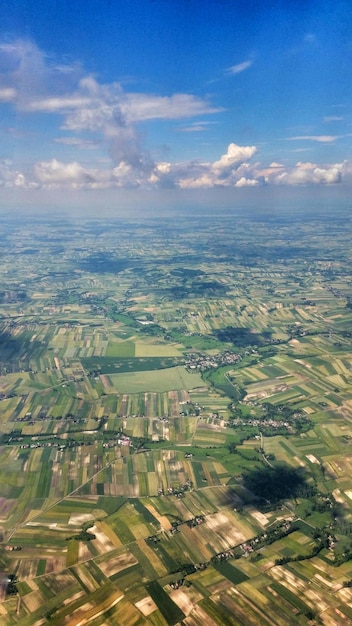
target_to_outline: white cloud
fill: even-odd
[[[52,97],[45,97],[38,99],[29,100],[24,106],[25,110],[31,112],[60,113],[70,112],[71,110],[80,109],[90,104],[90,98],[72,94],[73,95],[67,95]]]
[[[312,152],[312,148],[297,148],[289,151],[292,153]]]
[[[150,174],[155,165],[146,150],[142,147],[137,124],[144,121],[162,119],[182,119],[219,112],[224,109],[212,106],[205,99],[186,93],[178,93],[167,96],[141,93],[126,93],[119,83],[100,84],[94,77],[85,74],[79,65],[67,66],[50,61],[42,51],[31,41],[18,40],[11,43],[0,44],[0,102],[11,102],[20,112],[62,116],[61,128],[75,133],[94,133],[94,141],[107,149],[115,166],[124,163],[135,169],[138,180],[142,172]],[[70,144],[66,139],[63,143]]]
[[[192,166],[188,168],[187,175],[178,181],[178,185],[182,188],[197,188],[201,187],[206,188],[224,186],[222,187],[235,186],[237,182],[243,178],[243,174],[248,168],[248,162],[257,151],[256,146],[240,146],[232,142],[228,147],[226,154],[222,155],[219,160],[209,163],[196,163]],[[250,179],[244,178],[246,181]]]
[[[78,148],[81,149],[97,149],[98,145],[91,141],[75,137],[60,137],[54,139],[54,142],[57,143],[69,146],[73,146]]]
[[[194,132],[202,132],[207,130],[211,124],[216,124],[216,122],[202,121],[198,121],[200,122],[195,122],[189,125],[180,127],[176,129],[179,132],[185,132],[189,133]]]
[[[1,88],[0,86],[0,102],[12,102],[15,100],[16,96],[17,93],[15,89],[10,87],[5,87]]]
[[[76,189],[143,188],[147,189],[164,188],[199,189],[254,187],[262,184],[289,185],[335,184],[352,175],[352,163],[338,163],[321,166],[310,162],[299,162],[293,167],[287,167],[275,162],[270,166],[262,168],[258,163],[251,164],[248,156],[253,150],[247,153],[247,161],[234,161],[231,167],[220,169],[215,164],[223,161],[227,154],[235,149],[230,144],[227,153],[216,162],[190,162],[178,163],[160,162],[147,169],[137,169],[125,161],[121,161],[116,167],[98,168],[89,168],[75,161],[65,163],[55,159],[36,163],[32,171],[24,172],[13,169],[13,164],[8,161],[0,162],[0,186],[11,188]],[[241,148],[246,155],[245,146],[236,146],[238,154]]]
[[[250,60],[237,64],[232,66],[227,69],[227,73],[235,75],[241,73],[247,69],[252,66],[253,62]]]
[[[9,89],[11,93],[11,99],[19,110],[26,110],[30,105],[32,101],[40,101],[41,99],[52,98],[67,91],[71,92],[82,72],[78,64],[66,68],[70,71],[64,71],[64,66],[55,66],[45,54],[30,40],[19,39],[9,43],[0,43],[0,81],[2,89]]]
[[[184,127],[177,129],[179,133],[180,132],[192,133],[195,132],[203,132],[208,129],[207,128],[206,126],[200,123],[192,125],[185,127]]]
[[[298,162],[295,167],[287,171],[281,172],[276,176],[274,176],[270,182],[273,182],[277,184],[298,185],[307,184],[333,184],[338,183],[341,181],[345,168],[343,163],[335,164],[323,167],[319,167],[313,163],[304,163]]]
[[[73,132],[98,133],[108,150],[113,161],[116,165],[122,162],[126,162],[138,170],[152,167],[147,153],[141,149],[138,132],[135,126],[127,117],[122,109],[125,96],[119,84],[101,85],[93,77],[86,77],[79,81],[77,91],[70,97],[66,96],[39,100],[31,103],[32,110],[40,110],[48,112],[58,112],[62,114],[63,120],[61,128]]]
[[[156,167],[156,171],[161,173],[162,174],[169,174],[171,170],[171,164],[166,162],[160,162],[162,163],[158,163]]]
[[[90,77],[81,80],[75,93],[55,96],[46,96],[39,98],[34,98],[26,103],[25,107],[26,111],[52,113],[73,114],[77,111],[96,111],[98,104],[102,109],[101,114],[107,118],[112,118],[118,111],[127,120],[131,122],[137,122],[155,119],[180,119],[205,114],[209,114],[223,111],[223,107],[213,107],[206,101],[190,94],[174,94],[170,96],[160,96],[148,94],[124,92],[119,82],[108,85],[102,85]],[[82,115],[82,124],[88,124],[88,130],[92,126],[91,121]]]
[[[28,180],[25,173],[17,170],[11,160],[6,159],[0,162],[0,187],[11,189],[22,188],[32,188],[37,187],[36,182],[32,180]]]
[[[235,187],[255,186],[259,184],[259,181],[254,179],[248,179],[244,177],[242,177],[235,183]]]
[[[178,186],[182,189],[197,189],[201,188],[205,189],[210,188],[217,186],[216,182],[209,172],[197,177],[191,178],[193,177],[181,178],[178,182]]]
[[[142,172],[137,172],[131,164],[122,161],[116,167],[104,169],[86,167],[75,161],[66,163],[53,159],[49,161],[43,161],[36,163],[33,169],[34,184],[46,189],[88,189],[125,188],[147,186],[147,176]]]
[[[242,162],[244,162],[252,158],[253,155],[257,152],[257,148],[254,146],[240,146],[234,143],[230,143],[228,147],[226,154],[222,156],[219,160],[214,162],[212,167],[214,171],[220,172],[227,170],[231,170]]]
[[[115,167],[103,169],[95,168],[88,168],[76,161],[66,163],[53,159],[36,163],[31,176],[26,183],[49,189],[68,188],[79,189],[83,188],[94,189],[113,187],[178,187],[184,189],[194,189],[236,186],[240,187],[258,185],[259,181],[254,179],[248,162],[256,151],[255,147],[239,146],[233,143],[228,146],[227,152],[218,161],[205,163],[198,161],[174,164],[166,162],[143,164],[140,168],[125,159],[121,159]]]
[[[95,178],[89,173],[90,172],[77,162],[65,163],[60,162],[55,159],[48,161],[43,161],[36,164],[34,168],[34,173],[37,180],[45,185],[61,184],[64,185],[78,185],[91,182]]]
[[[156,119],[178,119],[219,112],[224,110],[220,107],[213,107],[205,100],[189,94],[175,94],[171,96],[159,96],[147,94],[135,93],[126,93],[126,97],[124,101],[121,105],[122,110],[128,119],[135,122]]]
[[[288,140],[293,141],[306,140],[313,141],[321,143],[331,143],[336,141],[339,137],[340,136],[326,135],[307,135],[305,136],[299,136],[289,137]]]
[[[323,119],[324,122],[326,123],[339,121],[343,121],[344,118],[341,116],[324,116]]]

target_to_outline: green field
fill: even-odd
[[[108,375],[113,387],[121,393],[137,393],[141,391],[158,392],[163,392],[173,390],[189,390],[204,386],[204,382],[198,374],[190,374],[181,366],[158,370],[139,372],[135,371],[130,374],[125,373]]]
[[[86,357],[81,359],[82,364],[87,372],[92,371],[98,372],[102,374],[109,374],[151,371],[156,370],[160,370],[172,367],[178,364],[181,360],[170,357],[147,357],[129,358],[131,355],[119,355],[119,357],[109,357],[109,356],[98,358],[91,357],[89,358]],[[134,357],[133,353],[131,356]]]

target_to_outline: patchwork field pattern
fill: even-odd
[[[268,210],[242,214],[165,217],[159,220],[92,220],[62,224],[53,218],[26,224],[2,217],[2,290],[0,294],[0,493],[0,622],[5,626],[104,626],[293,625],[344,626],[352,621],[352,367],[351,223],[343,209],[334,213],[274,215]]]

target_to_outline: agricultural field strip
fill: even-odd
[[[108,468],[108,467],[116,462],[116,459],[113,459],[105,464],[103,468],[100,469],[84,482],[69,493],[55,501],[55,502],[42,509],[39,514],[34,516],[30,519],[30,523],[34,522],[35,520],[39,518],[50,510],[54,508],[68,497],[71,496],[81,489],[84,484],[87,484],[97,476]],[[12,529],[9,529],[8,541],[12,540],[11,539],[19,529],[24,527],[28,525],[28,521],[22,523],[18,525]]]
[[[139,540],[135,540],[132,542],[127,543],[129,544],[124,544],[124,550],[128,549],[128,546],[132,546],[132,545],[137,543],[138,541]],[[89,561],[95,561],[96,559],[96,557],[91,557],[91,558],[84,560],[80,562],[80,566],[85,563]],[[187,525],[187,521],[186,519],[183,523]],[[200,559],[196,559],[197,562]],[[38,576],[35,578],[38,579]],[[206,515],[205,518],[207,517]],[[234,548],[236,547],[235,545]]]
[[[120,327],[121,339],[120,350],[127,352],[133,350],[130,344],[121,345],[125,340],[134,339],[140,332],[135,318],[143,319],[144,309],[150,311],[155,320],[176,336],[178,332],[182,344],[186,341],[194,342],[198,341],[211,349],[215,349],[215,340],[198,337],[187,339],[186,332],[205,333],[210,334],[216,329],[220,330],[227,326],[251,327],[257,333],[266,330],[269,324],[274,330],[275,336],[282,342],[277,348],[277,362],[279,355],[289,351],[287,329],[290,323],[294,333],[298,332],[297,344],[292,344],[289,359],[285,357],[291,379],[292,388],[289,392],[279,391],[272,397],[275,404],[282,402],[291,403],[299,401],[301,406],[307,406],[312,416],[314,431],[314,437],[308,432],[299,437],[293,435],[288,449],[276,445],[275,436],[271,439],[265,437],[265,449],[271,451],[280,459],[293,465],[301,464],[311,471],[306,459],[307,454],[311,453],[330,468],[326,461],[333,464],[336,480],[329,476],[329,486],[343,489],[346,510],[350,508],[350,498],[346,495],[349,487],[347,479],[350,473],[347,452],[348,440],[345,435],[350,436],[350,431],[346,430],[348,402],[350,362],[348,358],[350,342],[343,334],[350,326],[351,316],[345,306],[347,294],[352,295],[338,265],[333,262],[325,262],[317,260],[321,254],[320,237],[318,245],[309,239],[309,228],[304,221],[295,223],[300,235],[296,242],[308,241],[309,245],[304,244],[305,251],[309,250],[313,255],[307,266],[303,267],[298,255],[294,256],[287,265],[285,258],[285,249],[282,253],[284,260],[277,261],[274,271],[272,260],[260,253],[260,267],[238,264],[238,256],[230,262],[215,265],[215,257],[212,261],[210,247],[223,250],[218,244],[224,237],[222,223],[219,232],[220,222],[213,229],[214,243],[206,246],[208,260],[203,257],[201,267],[208,276],[208,291],[200,298],[195,279],[199,270],[176,270],[173,278],[170,269],[170,246],[166,246],[163,237],[158,243],[149,241],[141,231],[140,246],[127,242],[123,246],[130,259],[132,254],[141,259],[150,256],[147,273],[137,272],[140,283],[138,288],[132,287],[130,294],[131,301],[125,300],[122,323],[129,325],[131,329]],[[93,289],[100,294],[115,293],[115,302],[119,303],[134,279],[132,270],[120,273],[118,279],[110,274],[101,275],[95,272],[93,281],[86,275],[80,274],[79,281],[81,291],[77,290],[75,281],[70,279],[66,268],[65,276],[46,276],[39,280],[35,280],[29,290],[32,297],[30,304],[40,317],[42,313],[42,298],[51,297],[48,301],[57,307],[55,314],[65,323],[71,317],[86,323],[85,329],[79,326],[51,329],[51,340],[43,328],[37,325],[37,318],[32,316],[32,328],[26,327],[21,319],[22,331],[18,329],[13,336],[22,340],[21,356],[28,360],[27,354],[37,355],[32,363],[35,369],[43,369],[51,365],[53,353],[43,353],[43,346],[52,346],[67,377],[67,397],[75,391],[68,378],[72,375],[66,367],[80,356],[102,358],[109,348],[110,338],[113,352],[118,349],[118,342],[110,335],[107,341],[107,328],[101,329],[102,324],[110,325],[99,303],[105,301],[91,294]],[[199,442],[207,448],[211,440],[212,432],[200,429],[190,429],[175,422],[170,429],[171,442],[170,447],[179,445],[186,439],[192,443]],[[251,377],[253,383],[261,379],[264,383],[264,390],[266,381],[276,383],[275,376],[281,375],[259,357],[264,366],[256,365],[251,376],[246,377],[247,364],[235,371],[235,382],[240,379],[243,371],[242,381],[250,392],[251,385],[247,383]],[[248,467],[254,460],[256,443],[248,440],[248,446],[238,446],[238,454],[234,455],[230,467],[236,468],[234,474],[241,473],[241,464]],[[342,250],[341,268],[348,265],[348,247],[337,247],[327,230],[324,221],[315,224],[314,232],[324,233],[325,248],[330,249],[330,255],[339,255],[338,250]],[[175,244],[180,256],[177,267],[181,264],[190,266],[191,261],[185,261],[190,248],[188,244],[196,245],[200,233],[205,232],[203,223],[199,223],[199,232],[187,239],[186,232]],[[294,381],[298,370],[293,359],[295,355],[302,359],[308,358],[312,366],[310,371],[303,372],[309,377],[308,381]],[[331,423],[336,415],[335,406],[339,412],[338,419],[344,425],[340,433],[324,433],[323,425]],[[109,480],[109,463],[104,462],[104,466],[69,492],[77,495],[76,491],[97,478],[101,471],[105,472]],[[240,231],[238,223],[233,231],[240,246],[243,245],[243,237],[248,239],[247,226],[253,233],[253,226],[249,221],[244,229],[240,222]],[[219,433],[214,433],[213,438],[217,446],[226,446],[229,441],[236,440],[236,432],[231,437],[229,431],[224,431],[224,440]],[[170,303],[170,285],[181,284],[188,295],[188,300],[183,299],[183,291],[175,292],[176,305]],[[323,481],[318,464],[312,461],[312,470],[319,483],[328,486],[328,481]],[[268,459],[262,453],[261,460],[270,470],[275,466],[275,461]],[[6,314],[17,309],[16,302],[10,303],[1,308]],[[104,391],[99,382],[91,386],[97,398]],[[221,284],[229,290],[226,296],[221,292],[214,292],[215,283]],[[16,354],[16,344],[4,346],[12,359]],[[236,387],[226,374],[227,390],[232,393],[236,391]],[[107,412],[102,408],[110,406],[111,415],[117,407],[104,401],[101,402],[102,415]],[[44,381],[34,380],[32,373],[25,384],[42,385]],[[101,310],[98,317],[90,308],[89,299]],[[57,408],[57,414],[70,406],[60,399],[60,404]],[[312,513],[312,529],[321,519],[317,513]],[[153,272],[158,272],[159,267],[165,275],[159,283]],[[45,396],[39,388],[37,397],[33,396],[30,404],[34,406],[40,396]],[[339,359],[335,363],[335,373],[332,369],[335,355],[347,365],[342,368]],[[90,332],[89,326],[93,322],[99,324],[101,328]],[[158,255],[163,257],[163,264],[159,266],[153,264]],[[36,427],[23,426],[27,432],[44,426],[38,422]],[[90,238],[87,250],[94,250],[94,238]],[[24,245],[21,236],[15,244],[19,250]],[[212,488],[198,485],[199,492],[203,493]],[[26,257],[25,269],[36,257]],[[325,335],[303,335],[312,330]],[[342,357],[341,347],[335,346],[334,342],[340,342],[344,349],[344,357]],[[5,266],[13,271],[13,258]],[[248,456],[243,453],[252,446],[253,453]],[[275,224],[273,229],[284,233],[280,225]],[[290,240],[286,251],[295,250]],[[79,303],[80,294],[89,293],[87,301],[84,296]],[[182,333],[172,330],[183,324]],[[175,222],[171,233],[177,233],[178,226]],[[272,250],[275,253],[280,237],[278,237]],[[194,289],[196,296],[192,302],[189,297]],[[200,403],[210,407],[210,402],[201,399]],[[7,414],[5,414],[6,429],[10,427]],[[25,346],[27,341],[32,341],[27,352]],[[113,417],[109,418],[114,426],[118,424]],[[203,423],[207,426],[212,426],[207,418]],[[53,506],[65,499],[65,497],[57,499]],[[242,407],[243,413],[248,414],[248,407]],[[21,306],[26,312],[29,308],[21,302]],[[21,384],[16,385],[16,393],[21,390]],[[21,263],[21,256],[17,255],[15,261]],[[153,295],[153,287],[157,283],[158,288]],[[67,298],[77,300],[70,305]],[[155,399],[148,399],[150,408]],[[253,411],[260,414],[260,405]],[[339,388],[340,396],[336,395],[335,387]],[[12,531],[25,525],[19,523]],[[320,363],[313,358],[320,355]],[[175,414],[179,408],[175,400]],[[133,405],[139,407],[139,398]],[[38,520],[41,512],[32,518]],[[46,385],[49,395],[52,388]],[[29,505],[23,502],[24,510]],[[107,245],[111,247],[112,237]],[[341,483],[341,476],[347,477]],[[74,250],[73,240],[70,250]],[[146,356],[154,356],[147,351]],[[77,383],[76,389],[82,392]],[[113,306],[110,301],[106,307]],[[330,289],[338,290],[335,294]],[[191,431],[193,438],[188,438]],[[67,269],[70,264],[65,261]],[[32,418],[36,419],[35,411]],[[318,588],[317,580],[314,587]],[[215,410],[221,407],[219,403]],[[340,455],[344,456],[343,463]],[[5,275],[5,282],[9,280]],[[49,505],[46,510],[52,509]]]
[[[54,509],[59,503],[65,501],[65,499],[75,494],[81,490],[83,486],[89,484],[101,474],[103,474],[109,468],[122,460],[114,458],[106,463],[91,476],[87,478],[87,480],[80,484],[71,491],[44,508],[37,514],[33,516],[28,520],[17,525],[11,529],[9,529],[9,533],[8,542],[14,536],[19,529],[34,524],[37,519],[42,518],[42,516],[50,510]],[[170,444],[167,446],[163,446],[162,450],[177,450],[178,446],[174,444]],[[214,489],[218,485],[214,484],[213,485],[201,486],[198,485],[198,490]],[[220,483],[217,487],[221,487]]]

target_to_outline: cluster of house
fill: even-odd
[[[232,420],[231,424],[236,427],[237,426],[254,426],[259,428],[264,427],[270,427],[276,429],[282,428],[284,427],[288,429],[293,431],[292,425],[288,422],[283,420],[265,419],[244,419],[236,418]]]
[[[175,496],[180,498],[184,497],[184,493],[193,487],[193,483],[191,480],[187,479],[185,483],[183,485],[176,487],[168,486],[167,491],[167,495],[175,495]],[[163,489],[161,495],[163,495],[164,494]]]
[[[192,353],[187,355],[187,359],[185,363],[185,367],[187,371],[192,371],[197,370],[204,371],[213,368],[217,368],[221,366],[226,365],[234,364],[241,360],[242,356],[238,353],[233,352],[229,350],[227,350],[214,356],[196,353]]]

